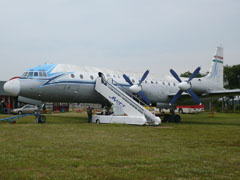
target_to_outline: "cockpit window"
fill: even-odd
[[[47,73],[44,71],[37,71],[35,72],[31,71],[29,72],[24,72],[22,76],[23,77],[47,77]]]
[[[33,72],[29,72],[28,75],[28,77],[33,77]]]
[[[24,72],[22,76],[24,77],[27,76],[28,72]]]

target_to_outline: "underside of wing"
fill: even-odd
[[[228,96],[233,96],[240,95],[240,89],[231,89],[233,90],[224,89],[226,90],[212,91],[205,95],[208,96],[215,96],[219,97]]]
[[[215,99],[216,101],[219,98],[226,96],[233,96],[240,95],[240,89],[234,89],[230,90],[224,89],[226,90],[218,90],[212,91],[208,93],[204,94],[198,94],[199,97],[202,103],[206,103]],[[180,98],[178,99],[177,104],[185,105],[189,104],[194,105],[195,103],[192,99],[190,95],[189,94],[184,92]],[[175,94],[170,94],[168,95],[170,99],[174,97]]]

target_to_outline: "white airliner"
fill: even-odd
[[[95,90],[96,79],[102,74],[107,79],[112,78],[120,87],[129,89],[133,94],[137,94],[148,104],[161,108],[167,108],[176,106],[178,104],[196,104],[205,103],[222,96],[230,96],[240,94],[240,89],[230,90],[224,89],[223,84],[223,47],[217,47],[217,50],[212,62],[209,73],[205,77],[199,78],[194,78],[200,70],[200,66],[195,70],[190,78],[180,78],[171,68],[170,72],[173,76],[148,75],[149,71],[148,70],[142,75],[138,73],[129,73],[102,68],[90,67],[82,67],[73,65],[61,64],[50,64],[42,65],[28,69],[22,76],[13,78],[4,84],[4,89],[9,95],[16,96],[23,100],[32,100],[32,102],[63,102],[88,103],[109,104],[109,101]]]

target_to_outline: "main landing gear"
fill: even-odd
[[[176,123],[180,123],[181,121],[181,116],[177,114],[175,114],[174,109],[170,109],[170,114],[163,114],[163,118],[162,122]]]
[[[181,121],[181,116],[180,115],[172,114],[164,114],[163,118],[163,122],[176,123],[180,123]]]

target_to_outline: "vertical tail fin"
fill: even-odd
[[[214,57],[212,61],[212,64],[210,68],[209,74],[206,77],[206,79],[211,80],[217,87],[222,88],[223,88],[223,48],[221,45],[217,47],[216,54],[215,53]]]

